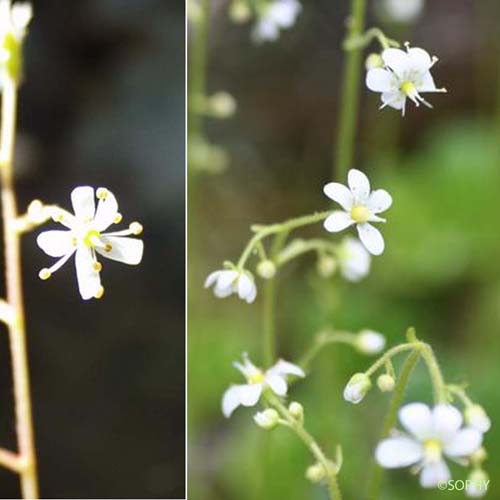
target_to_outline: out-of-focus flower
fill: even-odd
[[[459,410],[452,406],[441,404],[437,405],[432,409],[421,403],[412,403],[401,408],[399,412],[400,422],[410,434],[398,434],[380,442],[375,451],[376,460],[384,468],[398,468],[416,465],[420,471],[420,485],[425,488],[435,488],[441,483],[446,483],[452,476],[443,457],[458,461],[469,456],[481,447],[482,433],[471,427],[462,428],[462,415]]]
[[[279,36],[281,29],[286,29],[291,27],[295,24],[296,20],[302,9],[301,3],[297,0],[274,0],[268,5],[264,5],[252,33],[252,38],[257,44],[266,41],[275,41]]]
[[[254,416],[254,420],[257,425],[262,428],[266,430],[270,430],[276,427],[278,423],[279,419],[279,415],[277,411],[271,408],[269,408],[261,412],[256,413]]]
[[[466,481],[466,496],[473,498],[479,498],[483,497],[487,493],[490,481],[488,475],[481,469],[474,469],[471,473]]]
[[[234,22],[238,24],[243,23],[249,20],[252,14],[251,8],[250,7],[246,0],[232,0],[229,10],[230,17]]]
[[[371,256],[357,238],[349,237],[345,237],[342,241],[338,249],[338,260],[340,267],[340,271],[343,277],[349,281],[356,282],[367,276],[370,270],[371,260]]]
[[[294,401],[289,404],[288,410],[291,416],[298,421],[302,423],[304,419],[304,410],[303,405],[298,402]]]
[[[49,268],[42,269],[39,274],[40,279],[47,279],[75,254],[75,263],[78,285],[81,296],[85,300],[102,297],[104,290],[101,284],[100,273],[103,265],[97,260],[98,255],[130,265],[137,265],[142,261],[144,241],[127,236],[138,235],[142,232],[142,225],[137,222],[131,223],[128,229],[114,232],[102,233],[113,224],[118,224],[122,219],[115,196],[106,188],[98,188],[95,194],[99,201],[96,209],[95,205],[94,188],[87,186],[81,186],[74,189],[71,194],[74,215],[60,208],[52,209],[52,219],[64,226],[69,230],[51,230],[40,233],[37,238],[37,245],[50,256],[59,258],[55,264]]]
[[[360,403],[371,388],[372,384],[370,378],[364,373],[355,373],[351,378],[345,387],[343,395],[345,400],[354,404]]]
[[[370,192],[370,184],[366,175],[359,170],[351,169],[348,174],[348,188],[342,184],[334,182],[325,185],[324,192],[328,197],[339,204],[344,210],[334,211],[324,222],[325,229],[330,232],[339,232],[355,224],[361,241],[367,250],[374,255],[380,255],[384,250],[384,240],[380,232],[369,222],[386,222],[386,220],[376,215],[388,209],[392,203],[392,198],[387,191],[380,189]]]
[[[355,344],[358,350],[364,354],[371,355],[378,354],[384,349],[386,342],[385,336],[378,332],[371,330],[366,329],[360,331],[357,335],[356,339]]]
[[[238,406],[250,407],[256,405],[260,398],[264,389],[269,388],[278,396],[285,396],[288,388],[286,378],[287,375],[292,375],[304,378],[305,374],[301,368],[284,360],[280,360],[267,371],[263,371],[258,368],[249,360],[248,356],[245,352],[243,355],[243,363],[235,362],[234,366],[243,374],[248,383],[240,385],[233,385],[224,393],[222,401],[222,411],[225,417],[229,417]]]
[[[248,303],[252,303],[255,299],[257,295],[257,288],[252,274],[248,271],[233,269],[225,269],[212,272],[206,279],[204,284],[205,288],[209,288],[215,285],[213,289],[215,296],[219,298],[225,298],[233,294],[237,294],[240,299],[244,300]]]
[[[468,425],[478,430],[483,433],[486,433],[491,427],[491,421],[487,414],[482,406],[475,404],[469,406],[465,409],[464,414],[465,420]]]
[[[425,0],[383,0],[382,5],[384,15],[390,20],[397,23],[410,23],[416,20],[423,12],[425,4]]]
[[[423,48],[411,48],[407,44],[406,51],[394,48],[385,49],[382,53],[385,68],[375,68],[368,70],[366,78],[366,85],[372,91],[381,93],[382,108],[388,106],[401,111],[405,115],[406,99],[409,98],[417,107],[422,103],[429,108],[433,108],[420,94],[428,92],[446,92],[445,88],[437,88],[431,75],[430,70],[437,60],[436,56],[432,58]]]

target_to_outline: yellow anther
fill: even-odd
[[[350,214],[352,219],[356,222],[358,223],[362,223],[366,222],[370,220],[371,214],[370,210],[366,207],[362,205],[357,205],[359,206],[354,206],[351,210]]]
[[[259,384],[263,382],[264,380],[264,374],[260,371],[250,376],[248,379],[249,384]]]
[[[102,286],[100,286],[96,293],[95,292],[94,298],[99,299],[104,295],[104,287]]]
[[[107,198],[109,191],[105,188],[101,187],[97,189],[96,193],[96,197],[101,200],[105,200]]]
[[[436,461],[440,459],[442,454],[442,449],[443,447],[441,442],[437,439],[429,439],[424,442],[425,457],[430,461]]]
[[[400,89],[405,95],[409,96],[409,97],[414,95],[415,91],[415,85],[410,81],[406,81],[401,84]]]
[[[92,268],[93,266],[93,268],[96,272],[100,272],[102,269],[102,265],[101,263],[96,261],[95,263],[94,261]]]
[[[51,273],[49,269],[45,268],[41,270],[40,271],[38,275],[40,279],[45,280],[49,279],[51,277]]]
[[[100,242],[100,233],[96,230],[89,230],[83,239],[83,242],[87,247],[92,248],[99,244]]]
[[[119,224],[122,220],[123,219],[122,215],[123,214],[117,213],[114,218],[113,221],[115,224]]]
[[[108,243],[108,244],[105,245],[105,250],[106,252],[110,252],[112,249],[112,245]]]
[[[143,225],[138,222],[132,222],[129,227],[129,230],[135,235],[140,235],[143,231]]]

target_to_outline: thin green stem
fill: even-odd
[[[337,136],[336,145],[335,166],[333,178],[340,179],[345,179],[348,169],[352,167],[354,148],[355,131],[359,105],[359,94],[362,60],[362,49],[356,48],[347,53],[343,71],[343,77],[340,101],[341,105],[339,126]],[[360,36],[364,29],[366,10],[366,0],[351,0],[351,12],[348,22],[348,33],[346,39],[349,40]]]
[[[276,347],[275,332],[275,303],[276,297],[275,288],[276,286],[274,277],[268,280],[267,280],[264,286],[264,325],[263,346],[264,360],[267,366],[271,366],[275,358]]]
[[[386,49],[390,47],[398,47],[400,46],[399,42],[391,39],[386,36],[381,29],[377,28],[371,28],[359,36],[346,39],[344,43],[344,49],[350,51],[348,50],[361,49],[365,48],[373,41],[371,40],[377,39],[383,49]]]
[[[420,350],[415,350],[409,354],[405,361],[397,381],[387,414],[385,418],[382,431],[379,439],[382,440],[389,436],[390,431],[394,428],[397,418],[397,413],[403,401],[405,392],[407,386],[412,372],[418,361],[420,354]],[[374,463],[374,467],[368,489],[368,500],[377,500],[380,495],[381,482],[383,470],[378,464]]]
[[[408,343],[402,344],[393,348],[389,350],[376,361],[366,370],[365,375],[370,376],[376,372],[380,368],[386,364],[391,358],[400,353],[406,351],[416,349],[420,346],[421,342],[417,342],[413,343]]]
[[[432,349],[430,345],[424,344],[420,352],[420,353],[426,364],[430,375],[433,387],[435,403],[447,403],[447,395],[446,388],[443,376]]]
[[[319,252],[325,252],[334,253],[337,249],[337,245],[329,241],[320,239],[311,239],[309,240],[295,239],[276,256],[276,265],[281,266],[306,253],[314,251]]]
[[[447,384],[446,389],[449,393],[458,397],[466,407],[474,405],[473,401],[468,397],[463,387],[456,385],[448,385]]]

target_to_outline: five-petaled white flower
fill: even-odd
[[[257,295],[257,288],[253,277],[251,273],[247,271],[242,271],[233,268],[229,269],[219,270],[213,272],[206,278],[204,286],[208,288],[215,285],[213,289],[215,295],[219,298],[225,298],[233,294],[238,294],[239,298],[246,301],[248,303],[252,303],[255,299]]]
[[[437,88],[431,75],[430,70],[437,60],[436,56],[432,57],[424,50],[420,48],[411,48],[407,45],[407,51],[394,48],[387,48],[381,53],[385,68],[373,68],[368,71],[366,77],[366,85],[372,91],[381,93],[382,108],[388,106],[401,111],[405,115],[406,99],[409,98],[418,106],[422,103],[428,107],[433,108],[420,94],[427,92],[446,92],[445,88]]]
[[[94,193],[94,188],[87,186],[79,186],[74,189],[71,194],[74,215],[60,208],[54,209],[52,216],[53,220],[68,228],[68,230],[51,230],[40,233],[37,239],[37,243],[42,250],[50,256],[60,258],[51,268],[42,269],[39,274],[41,279],[47,279],[75,254],[75,263],[78,285],[81,296],[85,300],[102,297],[104,290],[101,284],[100,273],[102,265],[97,259],[98,254],[110,259],[131,265],[138,265],[142,259],[143,251],[143,243],[141,239],[126,237],[132,235],[139,235],[142,231],[142,226],[137,222],[131,223],[128,229],[114,232],[103,233],[108,227],[121,221],[122,217],[118,210],[118,204],[114,195],[105,188],[100,188]],[[99,204],[95,207],[95,196],[99,199]]]
[[[349,236],[344,238],[338,248],[337,254],[341,273],[344,278],[349,281],[356,282],[367,276],[370,270],[371,260],[371,256],[357,238],[354,238]]]
[[[368,251],[374,255],[380,255],[384,250],[384,241],[380,232],[369,222],[386,222],[386,220],[376,215],[388,209],[392,203],[392,198],[387,191],[380,189],[370,192],[370,184],[366,175],[359,170],[351,169],[348,174],[348,182],[349,188],[339,183],[333,182],[324,186],[324,194],[339,204],[344,210],[335,211],[324,220],[324,228],[330,232],[338,232],[352,225],[356,224],[360,240]]]
[[[399,417],[401,423],[410,434],[397,434],[380,442],[376,449],[375,455],[378,463],[384,468],[396,468],[414,466],[420,472],[420,485],[425,488],[434,488],[441,482],[445,483],[452,477],[443,456],[459,463],[480,448],[482,441],[482,433],[471,427],[462,427],[463,420],[460,411],[451,405],[439,404],[432,409],[421,403],[413,403],[400,408]]]
[[[235,362],[234,366],[243,374],[248,383],[241,385],[233,385],[224,393],[222,401],[222,412],[226,417],[230,417],[234,410],[241,405],[246,407],[250,407],[256,405],[260,398],[264,389],[267,387],[280,397],[286,395],[288,388],[286,378],[287,375],[293,375],[304,378],[305,374],[301,368],[284,360],[280,360],[267,371],[263,371],[255,366],[249,359],[247,354],[243,353],[243,363]]]
[[[286,29],[293,26],[297,17],[302,10],[302,6],[298,0],[274,0],[273,2],[262,7],[263,11],[253,30],[252,36],[254,41],[258,43],[265,41],[274,41],[279,37],[280,29]]]

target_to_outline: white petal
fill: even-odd
[[[405,105],[406,99],[406,95],[399,91],[393,91],[391,92],[386,92],[382,94],[381,99],[385,106],[389,106],[395,109],[399,110],[403,110]]]
[[[246,297],[245,299],[247,303],[253,303],[256,298],[257,294],[257,288],[255,284],[256,283],[253,283],[251,291]]]
[[[370,194],[369,199],[367,204],[368,208],[370,208],[372,212],[377,213],[383,212],[389,208],[392,204],[392,198],[390,194],[386,191],[382,189],[379,189],[374,191]]]
[[[111,250],[107,251],[105,248],[96,247],[95,250],[100,254],[112,260],[131,265],[136,265],[140,263],[142,259],[144,247],[143,241],[135,238],[114,236],[110,236],[102,235],[101,239],[104,244],[111,245]]]
[[[221,298],[225,298],[229,296],[233,293],[234,293],[234,289],[230,286],[225,288],[221,288],[217,283],[213,290],[214,293],[216,297]]]
[[[431,74],[428,70],[427,72],[423,74],[419,82],[417,82],[416,88],[418,92],[440,92],[441,90],[436,87],[435,83]]]
[[[219,276],[222,271],[218,270],[209,274],[206,279],[204,284],[204,288],[208,288],[212,286],[217,280]]]
[[[414,464],[421,460],[423,456],[422,448],[421,444],[408,437],[403,436],[401,437],[389,438],[379,443],[374,454],[379,465],[386,468],[395,468],[406,467]]]
[[[36,241],[39,247],[47,254],[52,257],[61,257],[74,250],[72,231],[50,230],[39,234]]]
[[[243,406],[250,407],[255,405],[258,401],[262,392],[262,384],[249,384],[241,386],[241,403]]]
[[[94,189],[89,186],[79,186],[72,191],[71,196],[72,203],[74,212],[77,218],[81,220],[88,221],[92,220],[95,214],[95,210]]]
[[[384,240],[379,230],[370,224],[366,223],[357,225],[358,233],[361,241],[365,247],[371,254],[375,255],[379,255],[383,253],[385,247]]]
[[[284,375],[293,375],[301,377],[305,377],[304,371],[298,366],[292,363],[280,359],[275,365],[268,370],[268,373],[274,373]]]
[[[95,229],[99,231],[103,231],[107,229],[110,225],[114,223],[114,220],[118,213],[118,204],[116,199],[114,195],[109,191],[108,191],[105,199],[101,199],[99,200],[94,220],[94,224]]]
[[[18,2],[13,4],[12,9],[12,22],[15,28],[19,30],[26,28],[30,21],[32,17],[32,5],[28,2]]]
[[[368,177],[362,172],[356,169],[351,169],[348,173],[348,184],[351,191],[354,196],[356,202],[360,202],[364,201],[368,198],[370,191],[370,185]]]
[[[440,404],[434,407],[432,415],[433,420],[434,432],[442,441],[446,442],[458,431],[462,424],[463,420],[461,412],[456,408],[450,405]]]
[[[94,297],[98,291],[101,285],[100,277],[98,272],[93,267],[94,262],[90,248],[79,246],[76,251],[75,260],[75,264],[79,289],[81,296],[85,301]]]
[[[385,49],[382,53],[382,58],[385,65],[389,67],[399,76],[403,74],[407,69],[409,60],[408,55],[404,50],[394,48]]]
[[[245,273],[242,273],[239,277],[237,283],[237,288],[239,297],[244,300],[253,294],[253,290],[255,287],[253,280]]]
[[[369,89],[375,92],[389,92],[395,89],[394,81],[394,77],[392,73],[386,69],[380,68],[373,68],[368,71],[366,77],[366,84]]]
[[[222,289],[232,288],[234,281],[238,278],[239,274],[236,270],[225,270],[221,271],[219,277],[217,281],[217,288]]]
[[[270,374],[268,373],[265,378],[266,382],[276,394],[280,396],[284,396],[287,392],[287,384],[285,380],[282,376],[275,374]]]
[[[345,186],[339,183],[331,182],[324,186],[323,190],[326,196],[341,205],[344,210],[348,211],[352,208],[353,204],[353,198],[352,194],[349,189]]]
[[[437,487],[441,483],[446,483],[451,477],[450,472],[446,464],[443,460],[438,460],[440,461],[426,463],[423,468],[420,477],[420,485],[424,488],[433,488]]]
[[[481,445],[483,437],[482,433],[476,429],[470,428],[466,428],[457,432],[451,441],[445,444],[444,451],[445,454],[451,457],[466,457],[478,450]]]
[[[422,403],[412,403],[404,406],[399,410],[398,416],[401,423],[407,431],[420,440],[423,440],[429,437],[433,431],[433,426],[432,413],[429,407]]]
[[[224,394],[222,401],[222,411],[225,417],[229,418],[233,412],[241,403],[241,388],[245,386],[238,385],[234,385],[227,389]]]
[[[408,52],[409,63],[413,70],[421,72],[427,71],[433,65],[432,60],[428,52],[420,48],[415,47],[413,48],[409,48],[407,54]]]
[[[341,211],[335,211],[330,215],[328,216],[324,222],[324,227],[327,231],[332,232],[337,232],[341,231],[354,224],[354,222],[351,217],[349,213]]]

